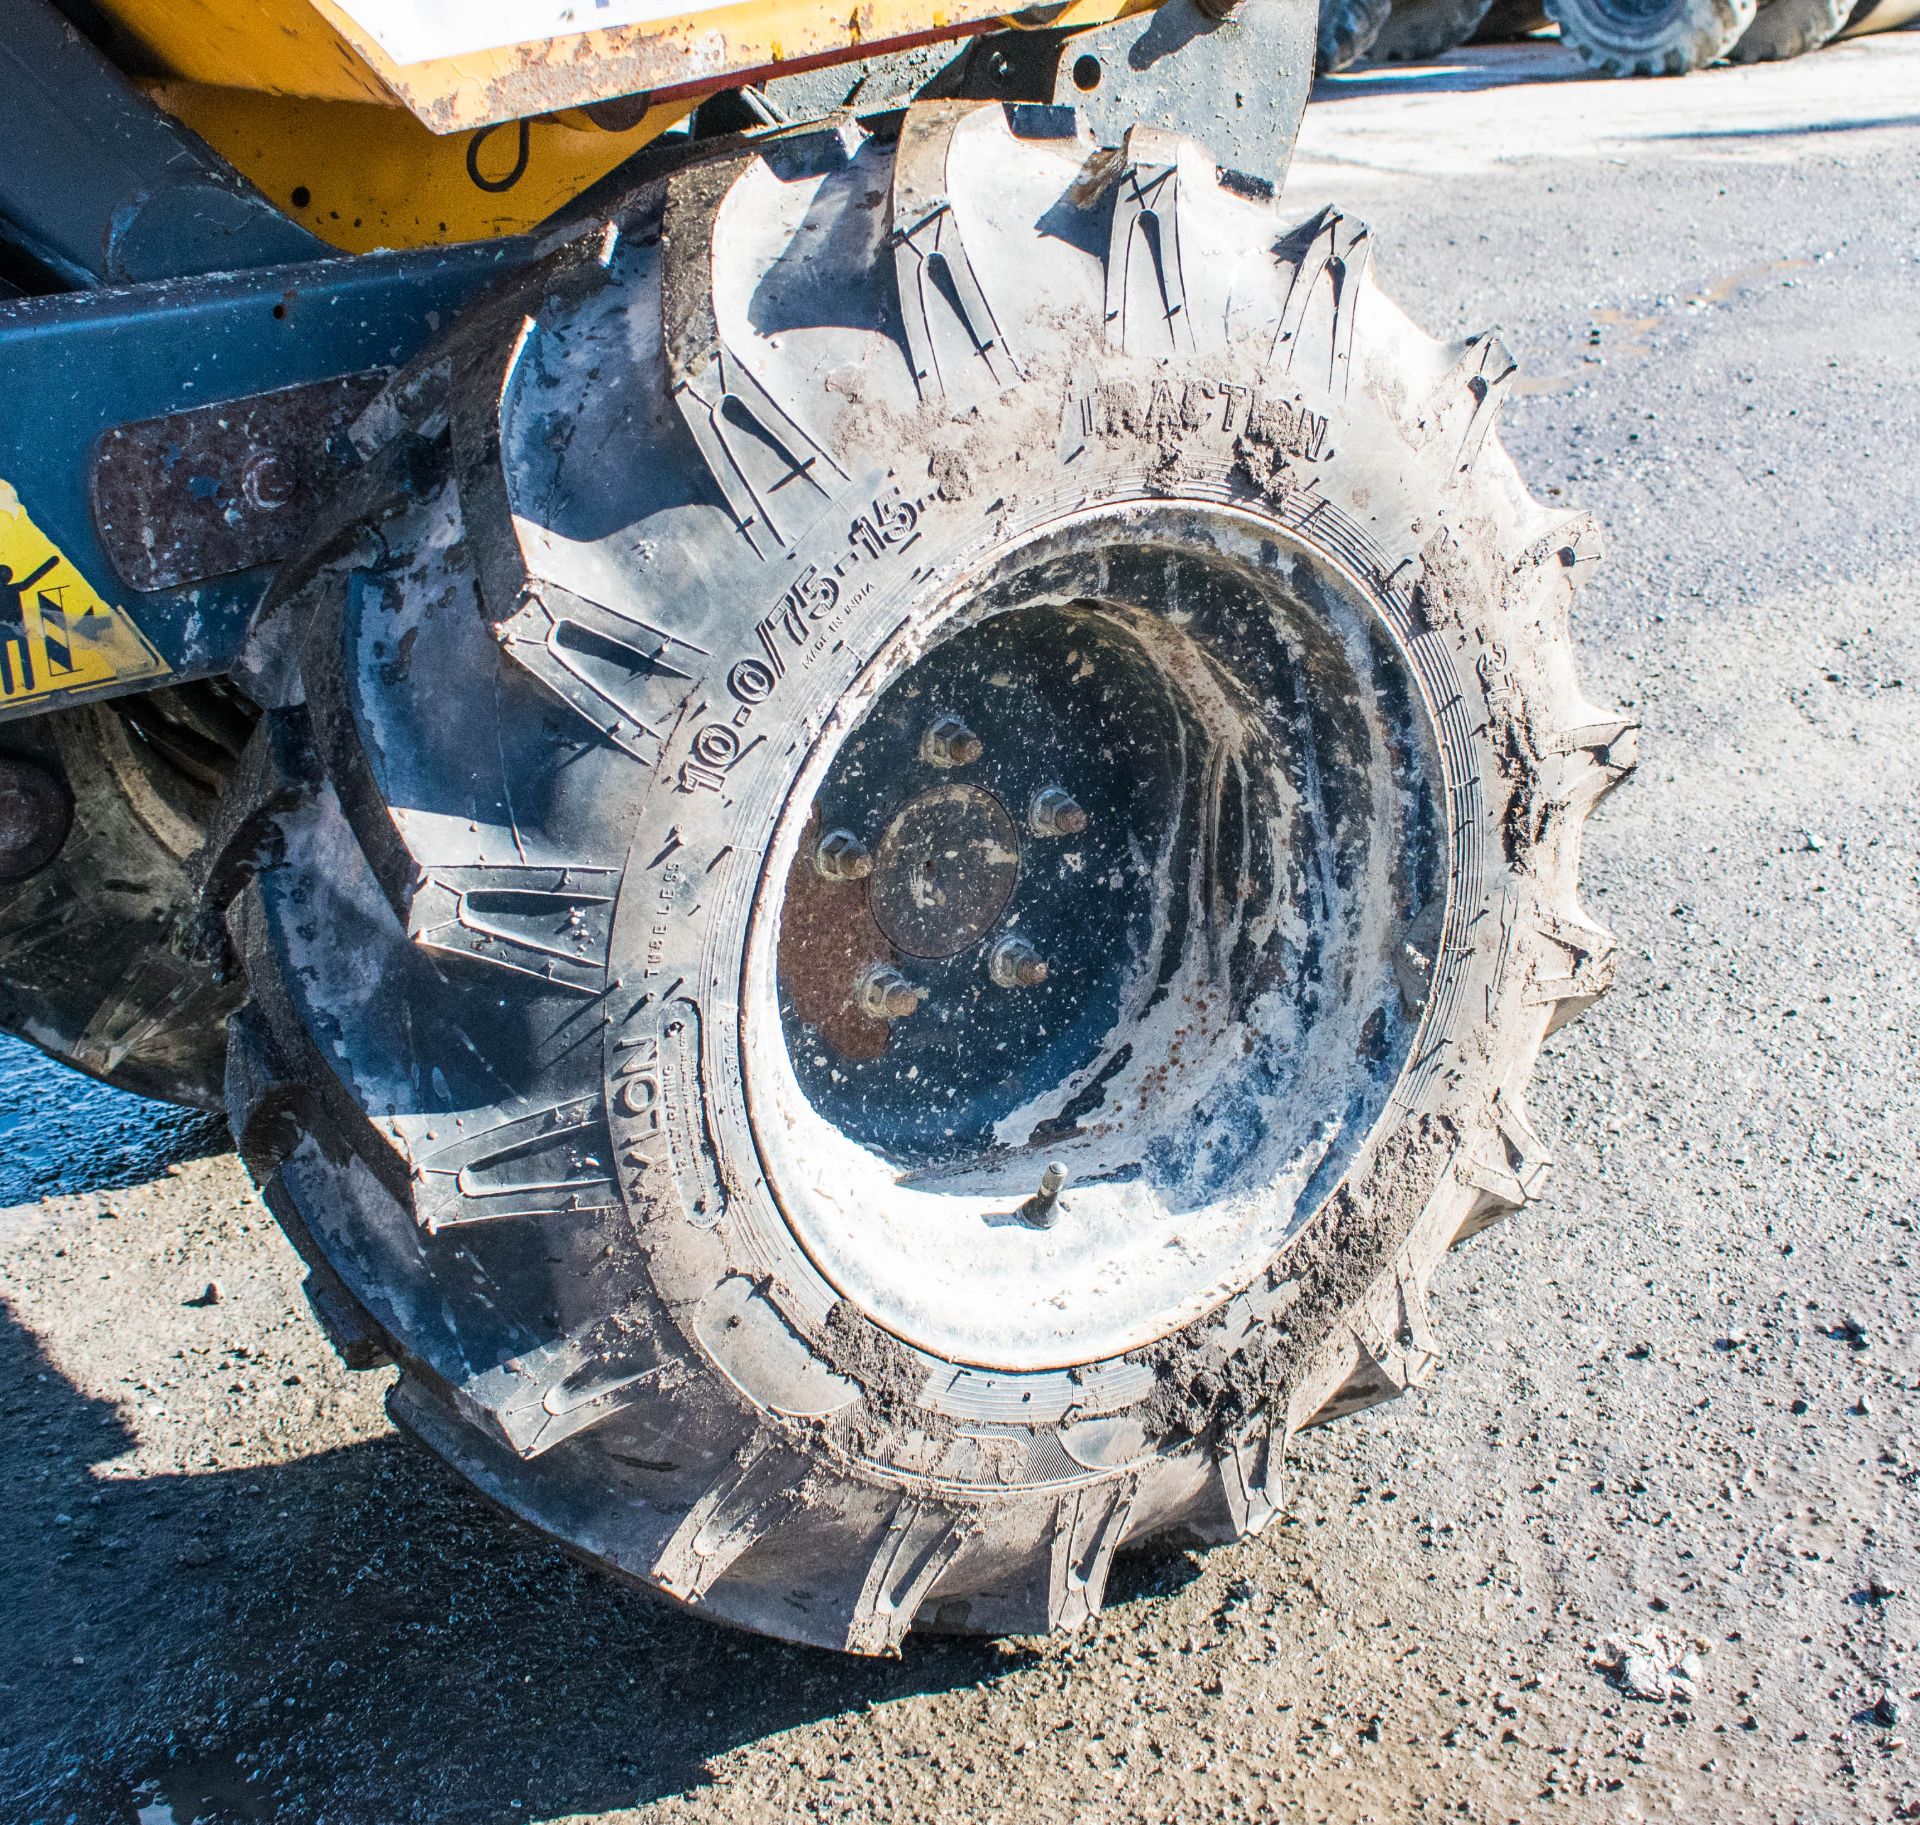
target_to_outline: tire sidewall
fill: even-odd
[[[640,807],[614,924],[605,1088],[620,1187],[677,1353],[699,1362],[775,1424],[815,1427],[866,1476],[963,1487],[1009,1481],[1004,1458],[976,1442],[996,1417],[1063,1435],[1068,1462],[1097,1475],[1276,1410],[1297,1425],[1318,1397],[1338,1305],[1353,1302],[1388,1270],[1451,1167],[1453,1141],[1498,1078],[1501,956],[1469,937],[1489,916],[1510,927],[1521,888],[1495,837],[1516,786],[1473,733],[1512,716],[1506,655],[1418,558],[1424,544],[1463,508],[1441,465],[1425,458],[1372,400],[1307,391],[1221,356],[1180,369],[1103,354],[1072,375],[1016,388],[962,448],[938,426],[897,426],[895,462],[847,460],[850,479],[791,554],[768,564],[733,541],[715,553],[716,594],[738,603],[731,644],[702,631],[711,652]],[[742,1001],[757,912],[787,864],[767,843],[796,787],[885,683],[955,624],[940,622],[968,580],[1072,516],[1183,500],[1230,508],[1340,572],[1365,600],[1424,702],[1447,811],[1447,908],[1426,1012],[1400,1086],[1347,1172],[1274,1262],[1205,1317],[1147,1347],[1071,1370],[1012,1374],[941,1362],[893,1337],[833,1291],[794,1236],[752,1142]],[[740,1292],[716,1325],[716,1289],[750,1287],[757,1322],[739,1324]],[[1286,1298],[1326,1308],[1282,1329],[1265,1322]],[[1455,581],[1497,595],[1500,581],[1470,560]]]

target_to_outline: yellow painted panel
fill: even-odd
[[[1157,0],[1076,0],[1026,9],[1015,21],[977,0],[744,0],[655,20],[408,63],[398,63],[338,0],[100,0],[105,10],[130,31],[173,76],[201,85],[320,99],[400,102],[436,133],[449,134],[626,96],[692,97],[782,65],[814,64],[914,43],[952,40],[1004,23],[1085,27],[1149,8]],[[372,0],[352,0],[364,12]]]
[[[957,38],[996,24],[1002,14],[984,9],[983,0],[865,0],[850,8],[819,0],[746,0],[671,19],[547,39],[418,63],[397,64],[336,0],[312,0],[395,95],[437,132],[444,132],[577,106],[597,99],[643,93],[660,94],[725,86],[727,78],[788,63],[816,63],[906,43]],[[1155,0],[1078,0],[1055,22],[1088,25],[1151,7]]]
[[[14,488],[0,480],[0,708],[45,698],[87,692],[112,684],[162,677],[169,670],[125,610],[107,603],[28,515]]]
[[[385,86],[341,34],[305,0],[104,0],[103,9],[137,39],[169,73],[191,82],[293,95],[367,101],[391,101]]]
[[[542,220],[691,111],[692,99],[651,108],[634,127],[605,131],[576,114],[438,136],[400,107],[280,97],[184,83],[153,84],[153,99],[195,131],[300,223],[345,252],[491,238],[520,231]]]

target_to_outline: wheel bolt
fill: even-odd
[[[921,738],[920,753],[922,760],[939,768],[953,768],[968,765],[978,760],[983,752],[983,742],[955,715],[941,715],[927,729]]]
[[[890,965],[874,963],[862,972],[855,984],[855,1001],[862,1011],[874,1019],[890,1021],[910,1016],[918,1010],[923,999],[923,991]]]
[[[814,854],[814,867],[820,876],[831,881],[853,881],[871,875],[873,864],[871,853],[854,833],[845,829],[834,829],[820,839]]]
[[[1087,829],[1088,819],[1086,811],[1061,787],[1049,786],[1036,793],[1029,806],[1028,817],[1029,828],[1034,834],[1045,837],[1077,835]]]
[[[257,509],[268,511],[276,510],[293,500],[298,485],[292,468],[284,457],[267,450],[256,455],[245,467],[241,480],[241,490],[248,503]]]
[[[992,946],[988,959],[988,968],[992,982],[1004,988],[1024,988],[1037,986],[1045,981],[1048,975],[1048,964],[1026,939],[1016,936],[1005,936]]]

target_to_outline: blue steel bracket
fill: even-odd
[[[192,412],[194,425],[224,430],[254,396],[294,387],[325,394],[324,382],[367,386],[412,358],[477,293],[534,256],[533,237],[363,256],[0,302],[0,722],[82,697],[99,698],[225,672],[274,571],[271,562],[157,587],[181,567],[129,560],[124,534],[103,539],[92,496],[103,455],[129,431],[145,432],[157,472],[203,461],[204,437],[154,442],[154,421]],[[257,468],[246,478],[210,462],[207,474],[187,473],[183,498],[234,527],[286,481],[285,471]],[[330,459],[352,461],[343,439],[332,440]],[[235,401],[235,414],[196,412]]]
[[[39,275],[25,290],[127,283],[312,260],[327,255],[326,245],[286,215],[203,142],[141,94],[46,0],[0,0],[0,247]]]

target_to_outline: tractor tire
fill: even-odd
[[[1390,16],[1393,0],[1323,0],[1317,26],[1315,72],[1322,76],[1341,72],[1366,57]]]
[[[1272,1518],[1292,1433],[1400,1393],[1437,1359],[1426,1287],[1446,1247],[1538,1195],[1548,1158],[1524,1095],[1543,1038],[1606,984],[1613,948],[1576,895],[1581,824],[1633,761],[1634,721],[1587,704],[1573,680],[1568,608],[1596,553],[1593,524],[1535,504],[1493,433],[1515,366],[1498,338],[1433,342],[1375,287],[1365,226],[1332,210],[1297,226],[1190,140],[1139,127],[1103,151],[1064,109],[931,102],[882,137],[851,124],[780,133],[676,171],[482,304],[394,392],[350,518],[268,611],[299,647],[254,763],[279,843],[227,910],[254,997],[234,1026],[230,1120],[272,1206],[337,1279],[355,1348],[400,1362],[392,1413],[490,1497],[610,1571],[729,1624],[858,1653],[894,1652],[910,1626],[998,1634],[1074,1627],[1096,1613],[1115,1551],[1152,1537],[1228,1541]]]
[[[1465,44],[1477,34],[1492,0],[1393,0],[1392,13],[1374,42],[1369,55],[1377,62],[1424,62]]]
[[[226,1023],[243,994],[218,963],[219,944],[203,945],[193,859],[204,844],[226,779],[250,734],[251,720],[237,696],[224,686],[191,683],[109,703],[53,711],[13,727],[0,776],[47,782],[60,799],[51,858],[27,857],[0,891],[0,1028],[27,1039],[63,1062],[139,1095],[214,1110],[224,1107]]]
[[[1752,23],[1727,54],[1734,64],[1786,60],[1816,49],[1833,40],[1845,25],[1852,10],[1851,0],[1761,0]]]
[[[1537,0],[1493,0],[1474,35],[1474,43],[1486,43],[1516,40],[1528,37],[1551,23],[1543,5]]]
[[[1614,76],[1678,76],[1702,68],[1724,57],[1753,23],[1757,0],[1546,0],[1548,15],[1561,28],[1562,38],[1595,68]]]

